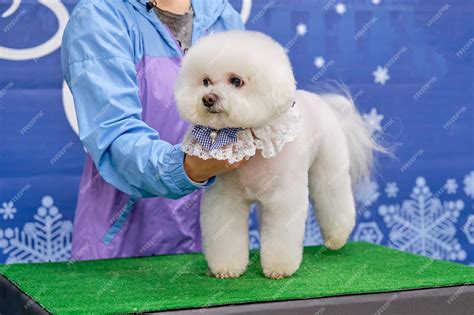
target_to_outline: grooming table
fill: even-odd
[[[332,252],[321,246],[305,248],[303,264],[294,277],[270,281],[263,276],[257,252],[251,252],[249,269],[242,277],[235,279],[218,279],[208,276],[205,258],[200,254],[187,254],[89,261],[4,265],[0,266],[0,314],[81,314],[159,312],[178,314],[206,313],[211,314],[314,314],[472,314],[474,310],[474,268],[449,262],[434,260],[367,243],[353,242],[338,251]]]

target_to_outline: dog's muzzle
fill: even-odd
[[[205,94],[202,98],[202,102],[206,109],[209,113],[219,113],[222,111],[219,107],[219,99],[217,95],[213,93],[207,93],[209,94]]]

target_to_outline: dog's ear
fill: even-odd
[[[269,92],[271,96],[272,100],[278,107],[279,111],[284,112],[292,106],[296,93],[296,83],[293,72],[288,60],[287,61],[278,65],[273,68],[269,77]]]

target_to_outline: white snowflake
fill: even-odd
[[[326,61],[325,60],[322,56],[319,56],[314,59],[314,65],[318,68],[322,68],[325,64]]]
[[[390,231],[388,235],[389,241],[389,245],[400,250],[407,251],[417,254],[428,256],[438,259],[461,260],[466,260],[466,253],[462,248],[456,236],[456,223],[463,208],[464,208],[463,200],[449,201],[442,202],[432,194],[423,177],[419,177],[416,181],[416,185],[410,195],[411,199],[405,201],[401,205],[381,205],[378,210],[383,219]]]
[[[474,199],[474,171],[472,171],[467,175],[466,175],[463,181],[464,185],[464,192],[465,190],[466,195]]]
[[[383,85],[390,79],[390,76],[388,74],[388,68],[384,67],[378,66],[376,70],[372,72],[372,73],[374,77],[374,82]]]
[[[381,0],[372,0],[372,3],[375,5],[379,5],[381,2]]]
[[[17,228],[11,229],[0,230],[0,248],[2,248],[4,254],[9,254],[6,263],[19,263],[59,261],[64,261],[70,258],[72,230],[72,222],[67,220],[61,221],[62,216],[57,208],[54,204],[53,198],[49,196],[42,197],[42,206],[38,208],[37,212],[34,216],[35,221],[26,223],[21,231]]]
[[[462,230],[465,234],[470,244],[474,244],[474,215],[469,215],[469,216],[465,224],[463,225]]]
[[[335,10],[338,14],[342,15],[346,12],[346,8],[345,4],[341,3],[339,3],[335,5]]]
[[[357,202],[358,202],[365,207],[367,207],[373,204],[378,198],[380,194],[378,191],[379,187],[377,183],[376,182],[366,178],[359,183],[356,188],[355,194],[355,198]]]
[[[296,31],[298,35],[303,36],[307,33],[307,26],[305,24],[301,23],[299,23],[296,28]]]
[[[452,179],[447,179],[446,184],[445,182],[445,187],[446,189],[448,194],[456,194],[458,186],[458,185],[455,179],[451,178]]]
[[[2,207],[1,209],[0,207],[0,214],[2,214],[4,220],[11,219],[13,219],[15,214],[17,211],[18,210],[14,207],[14,203],[10,201],[11,202],[3,202]]]
[[[380,244],[381,243],[383,239],[383,235],[378,226],[376,222],[362,222],[364,223],[359,223],[356,228],[355,232],[353,236],[353,240],[359,241],[363,241],[376,244]]]
[[[371,134],[373,134],[376,132],[382,132],[383,130],[381,126],[381,123],[384,118],[384,115],[378,114],[376,108],[372,108],[370,112],[367,114],[363,114],[362,117],[365,124]]]
[[[304,245],[307,246],[321,245],[323,243],[323,239],[320,230],[319,226],[315,218],[314,212],[312,208],[313,207],[309,207],[308,212],[308,214],[305,227],[305,232]]]
[[[388,182],[385,189],[385,192],[388,198],[396,198],[398,193],[399,189],[396,182]]]

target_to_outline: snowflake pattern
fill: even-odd
[[[386,83],[390,78],[390,76],[388,74],[388,68],[384,67],[378,66],[376,70],[372,72],[372,73],[374,77],[374,82],[383,85],[387,84]]]
[[[370,210],[370,209],[364,207],[360,207],[362,208],[358,209],[358,213],[362,213],[363,217],[366,219],[370,219],[372,215],[372,214]]]
[[[335,10],[337,14],[343,15],[346,11],[346,5],[342,3],[339,3],[335,5]]]
[[[458,186],[458,185],[455,179],[451,178],[449,180],[448,178],[445,184],[445,187],[447,191],[448,194],[456,194]]]
[[[314,59],[314,64],[317,68],[321,68],[325,65],[326,61],[325,60],[322,56],[319,56]]]
[[[470,244],[474,244],[474,215],[469,215],[469,216],[465,224],[463,225],[462,230],[465,234],[467,239]]]
[[[363,241],[376,244],[381,244],[381,243],[383,239],[383,235],[378,226],[376,222],[364,222],[358,224],[354,233],[353,238],[354,240],[359,241]]]
[[[296,28],[296,31],[298,35],[303,36],[307,33],[307,26],[305,24],[301,23],[299,23]]]
[[[34,216],[35,221],[26,223],[22,231],[18,228],[8,228],[0,231],[0,247],[8,257],[5,263],[20,263],[39,262],[64,261],[70,258],[72,230],[72,222],[67,220],[62,221],[62,215],[54,204],[53,198],[45,195],[42,199],[42,206],[37,209],[37,213]]]
[[[382,132],[383,130],[381,124],[382,120],[384,119],[384,115],[378,114],[377,110],[376,108],[372,108],[370,112],[367,114],[363,114],[362,117],[365,124],[371,134],[373,134],[377,132]]]
[[[17,211],[18,210],[14,207],[14,203],[10,201],[8,202],[3,202],[2,207],[1,209],[0,207],[0,214],[2,214],[4,220],[11,219],[13,219],[15,214]]]
[[[396,182],[388,182],[386,185],[385,192],[388,198],[396,198],[398,193],[399,189]]]
[[[466,175],[463,181],[464,185],[464,191],[466,194],[468,196],[474,199],[474,171],[472,171],[467,175]]]
[[[363,180],[357,185],[355,193],[355,197],[356,201],[362,205],[362,206],[367,207],[371,206],[378,198],[380,194],[378,190],[379,188],[378,184],[374,181],[366,178]]]
[[[413,189],[409,200],[405,200],[401,205],[381,205],[378,210],[379,214],[383,217],[385,223],[390,230],[388,235],[389,241],[389,245],[400,250],[407,251],[439,259],[457,260],[461,261],[466,258],[466,253],[462,248],[456,236],[456,229],[455,225],[464,206],[463,200],[449,201],[442,202],[432,194],[423,177],[419,177],[416,181],[416,185]]]

